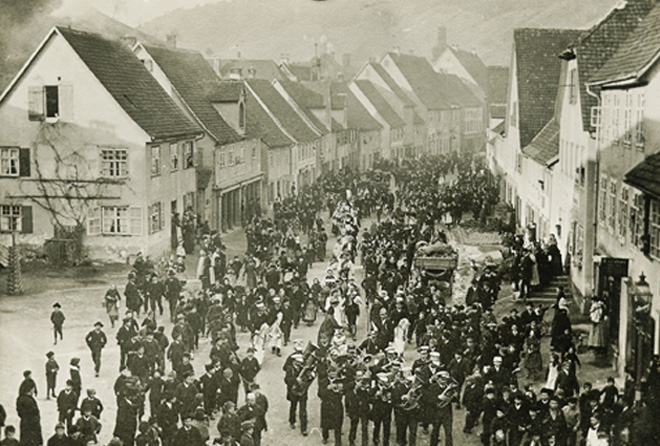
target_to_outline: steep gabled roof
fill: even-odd
[[[185,117],[171,98],[161,87],[137,57],[122,42],[109,40],[99,35],[57,26],[57,31],[65,39],[104,87],[131,118],[136,123],[153,138],[167,138],[186,135],[200,134],[202,129]]]
[[[405,122],[394,110],[382,96],[371,82],[366,80],[357,80],[354,81],[356,85],[371,103],[378,112],[388,124],[391,128],[400,128],[405,127]]]
[[[307,142],[317,139],[318,135],[305,122],[273,86],[269,81],[253,79],[247,81],[248,86],[252,89],[283,128],[299,142]]]
[[[402,101],[405,106],[414,106],[415,104],[403,91],[400,87],[389,74],[380,64],[371,62],[369,64],[383,80],[387,85],[390,90]]]
[[[436,79],[435,84],[436,88],[442,93],[449,103],[456,107],[478,107],[483,105],[483,104],[466,84],[456,75],[440,73]]]
[[[217,83],[209,88],[206,94],[207,99],[212,103],[235,102],[239,102],[244,86],[243,81],[237,80],[228,80]]]
[[[523,148],[523,153],[530,157],[538,163],[544,166],[549,166],[555,162],[559,153],[559,136],[560,130],[559,125],[553,117],[550,121],[534,138],[529,145]]]
[[[656,4],[635,30],[629,33],[627,40],[620,45],[618,50],[588,81],[592,83],[600,83],[617,81],[638,80],[652,63],[660,57],[660,4]]]
[[[624,181],[628,184],[646,193],[651,195],[657,199],[660,199],[660,175],[658,174],[660,171],[660,152],[658,152],[645,158],[642,162],[626,173]]]
[[[632,33],[637,26],[658,2],[654,0],[630,0],[616,7],[602,20],[579,38],[573,46],[578,61],[577,65],[580,85],[580,98],[582,109],[583,127],[586,131],[591,128],[590,123],[591,108],[598,105],[596,99],[587,93],[586,84],[615,53],[619,49],[629,36],[637,38],[636,33]]]
[[[428,109],[444,109],[451,108],[451,105],[437,87],[438,73],[434,71],[428,60],[422,57],[404,54],[389,53],[389,55],[408,82],[412,88],[413,92],[424,106]]]
[[[230,71],[235,68],[241,69],[242,75],[244,77],[248,77],[249,71],[254,69],[254,77],[258,79],[264,79],[268,80],[281,79],[286,78],[275,61],[268,59],[227,59],[225,60],[219,60],[219,73],[222,78],[226,78],[229,77]]]
[[[347,105],[347,113],[348,127],[350,128],[362,130],[379,130],[383,128],[381,124],[374,118],[371,115],[364,107],[354,94],[349,90],[346,97]]]
[[[507,95],[509,72],[509,68],[502,66],[488,66],[489,80],[489,86],[487,91],[488,97],[489,104],[506,104],[507,100]]]
[[[245,96],[246,112],[246,135],[250,138],[260,138],[268,147],[272,148],[283,147],[292,145],[295,142],[285,134],[279,126],[262,106],[252,92],[248,89]]]
[[[325,135],[328,131],[326,125],[321,122],[312,111],[312,109],[320,109],[324,108],[324,99],[322,95],[307,88],[298,82],[294,82],[289,80],[280,80],[279,83],[286,92],[317,129]]]
[[[488,93],[489,81],[488,69],[476,52],[471,52],[463,50],[457,47],[450,47],[450,49],[462,65],[484,92]]]
[[[520,140],[520,147],[526,147],[536,135],[550,120],[554,115],[561,65],[561,61],[558,56],[569,44],[577,39],[581,32],[577,30],[561,29],[540,29],[524,28],[514,30],[514,44],[517,72],[518,105]]]
[[[298,81],[307,81],[312,80],[312,68],[311,64],[300,63],[296,63],[284,62],[282,65],[291,72],[292,75],[295,76]]]
[[[143,46],[163,71],[182,100],[201,126],[220,144],[227,144],[235,142],[241,139],[237,133],[220,115],[213,106],[206,92],[213,92],[221,82],[212,68],[200,53],[193,51],[148,45]]]

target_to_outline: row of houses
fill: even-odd
[[[574,293],[585,305],[593,295],[605,299],[609,316],[608,339],[614,366],[621,377],[626,370],[638,379],[643,378],[652,355],[660,351],[660,177],[660,76],[660,6],[657,0],[629,0],[620,4],[589,30],[515,29],[505,121],[489,132],[488,154],[491,170],[502,178],[502,197],[515,208],[517,224],[521,227],[534,227],[538,238],[555,237],[565,258]]]
[[[11,232],[21,234],[20,243],[39,245],[47,241],[81,236],[91,258],[123,259],[139,250],[155,257],[175,248],[180,235],[177,228],[185,212],[191,212],[212,230],[227,231],[243,224],[253,214],[313,183],[321,174],[346,168],[367,170],[380,159],[400,159],[423,154],[481,150],[485,144],[485,130],[489,116],[485,82],[470,84],[462,67],[463,79],[452,72],[463,66],[455,63],[435,67],[425,58],[393,52],[363,66],[351,81],[310,77],[266,63],[258,66],[268,75],[257,76],[254,66],[247,67],[251,75],[243,76],[240,69],[228,77],[219,75],[218,66],[195,51],[177,48],[174,42],[162,45],[138,41],[130,37],[114,39],[69,28],[56,27],[51,30],[0,97],[0,242],[8,244]]]

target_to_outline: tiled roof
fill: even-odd
[[[579,30],[557,29],[540,29],[524,28],[514,30],[514,43],[517,71],[518,104],[520,139],[520,147],[526,147],[536,135],[550,120],[554,115],[561,65],[561,61],[558,56],[571,42],[575,41],[580,34]]]
[[[98,35],[61,27],[57,27],[58,31],[69,44],[115,100],[140,127],[153,138],[167,138],[200,134],[202,129],[185,117],[174,102],[147,70],[139,59],[121,42],[108,40]]]
[[[425,124],[425,122],[423,118],[415,111],[413,109],[413,125],[421,125]]]
[[[370,81],[362,80],[356,80],[355,84],[367,98],[376,109],[378,112],[388,124],[391,128],[400,128],[405,127],[405,122],[392,108],[389,104],[381,95],[376,88]]]
[[[235,142],[241,139],[237,133],[220,115],[213,106],[206,93],[208,91],[213,91],[221,82],[212,68],[200,53],[194,51],[147,45],[143,46],[153,58],[155,62],[163,71],[176,91],[198,121],[219,144],[227,144]]]
[[[279,127],[273,120],[264,108],[260,104],[251,91],[247,90],[245,98],[246,104],[246,135],[250,138],[260,138],[265,144],[271,148],[289,146],[294,143]]]
[[[333,132],[336,131],[340,131],[345,130],[345,127],[343,125],[333,118],[331,120],[331,127]]]
[[[296,77],[298,81],[306,81],[311,80],[312,67],[309,65],[296,64],[290,63],[284,64],[288,70]]]
[[[647,157],[642,162],[626,173],[624,180],[627,184],[637,188],[642,191],[655,197],[656,199],[660,199],[660,175],[657,174],[660,172],[660,151]]]
[[[328,130],[325,124],[321,122],[311,110],[312,109],[320,109],[324,108],[324,100],[323,95],[309,89],[299,83],[288,80],[282,80],[278,81],[287,93],[299,107],[305,115],[320,132],[326,134]]]
[[[507,104],[507,95],[509,75],[509,68],[502,66],[488,66],[489,80],[489,86],[487,91],[488,97],[489,104]]]
[[[633,32],[629,33],[628,39],[620,46],[618,50],[589,81],[594,82],[612,81],[638,78],[643,68],[656,58],[660,52],[660,3],[656,5]]]
[[[428,60],[422,57],[404,54],[388,53],[404,76],[412,88],[413,92],[427,109],[443,109],[452,108],[450,104],[437,86],[438,73],[434,71]]]
[[[496,119],[504,119],[506,118],[506,114],[507,106],[504,104],[491,104],[489,107],[490,113],[490,117]]]
[[[318,135],[314,132],[271,84],[270,81],[253,79],[247,81],[248,85],[258,96],[272,114],[286,130],[290,134],[299,142],[305,142],[317,139]]]
[[[548,166],[555,161],[559,153],[559,136],[560,130],[559,125],[553,117],[548,124],[536,135],[529,145],[523,148],[523,153],[530,157],[538,163],[544,166]]]
[[[436,87],[447,99],[454,107],[476,107],[483,106],[483,104],[472,91],[458,76],[450,74],[438,74],[436,81]]]
[[[487,67],[476,53],[463,50],[456,47],[449,47],[464,68],[477,83],[486,94],[489,87],[489,75]]]
[[[606,17],[579,38],[573,47],[578,60],[578,76],[580,84],[580,99],[582,108],[583,126],[585,130],[590,129],[590,120],[591,108],[598,105],[596,99],[587,93],[586,84],[597,72],[616,52],[636,27],[657,3],[657,0],[629,0],[620,6],[615,7]]]
[[[404,105],[409,106],[415,106],[414,102],[405,94],[401,88],[381,65],[376,63],[370,63],[370,65],[383,80],[388,86],[393,93],[402,101]]]
[[[214,85],[206,91],[206,96],[209,101],[213,103],[234,102],[238,102],[241,96],[244,86],[243,81],[234,80],[236,81],[223,81]]]
[[[219,61],[219,73],[222,78],[229,78],[230,70],[234,68],[240,68],[243,77],[247,78],[251,69],[254,69],[254,77],[258,79],[264,79],[268,80],[281,79],[285,77],[275,61],[267,59],[228,59]]]
[[[348,127],[350,128],[362,130],[378,130],[382,129],[382,125],[374,118],[371,115],[364,107],[354,94],[349,90],[346,97],[347,105],[347,113]]]

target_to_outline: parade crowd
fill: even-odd
[[[198,231],[195,248],[194,216],[183,215],[185,250],[157,264],[138,254],[124,287],[111,287],[103,298],[112,335],[99,320],[85,338],[97,375],[109,372],[102,367],[103,350],[110,341],[119,343],[120,365],[114,387],[115,401],[101,402],[92,388],[82,385],[79,358],[71,359],[63,389],[58,381],[61,371],[54,350],[45,354],[46,398],[55,398],[60,419],[42,422],[36,397],[39,390],[30,370],[25,370],[15,407],[21,420],[18,429],[7,425],[1,445],[96,446],[101,429],[113,429],[109,446],[145,446],[260,445],[270,423],[287,423],[304,437],[310,434],[307,410],[308,398],[320,398],[320,429],[323,443],[402,446],[454,444],[454,422],[472,442],[490,446],[657,445],[657,433],[645,425],[660,406],[660,367],[653,367],[639,399],[630,380],[619,390],[612,378],[600,389],[580,379],[581,364],[571,323],[568,301],[560,289],[552,307],[535,306],[527,299],[530,290],[562,274],[562,256],[554,240],[538,241],[534,234],[507,237],[507,262],[476,265],[464,300],[453,301],[453,268],[438,272],[425,271],[414,260],[422,254],[450,259],[456,255],[446,232],[469,214],[483,221],[497,203],[498,185],[481,163],[471,157],[441,156],[407,160],[399,164],[382,162],[373,170],[362,174],[348,170],[322,176],[316,183],[274,203],[272,219],[254,212],[245,226],[247,249],[243,256],[230,258],[218,232]],[[284,359],[282,378],[290,408],[288,416],[269,412],[268,389],[259,386],[261,368],[269,356],[280,356],[290,343],[294,351]],[[514,284],[516,303],[506,314],[496,316],[493,310],[505,281]],[[55,302],[51,316],[55,344],[62,339],[66,318],[61,304]],[[201,338],[212,345],[204,370],[196,370],[191,361],[198,353]],[[197,248],[199,255],[193,281],[185,282],[183,258]],[[295,335],[301,324],[319,326],[316,339],[303,341]],[[115,424],[107,427],[99,422],[105,404],[117,407]],[[311,265],[328,261],[325,278],[308,280]],[[329,252],[324,211],[330,216],[334,245]],[[251,345],[240,349],[236,334],[248,331]],[[541,349],[543,338],[550,337],[550,353],[545,362]],[[358,284],[354,266],[359,263],[364,273]],[[357,331],[360,318],[366,319],[366,334]],[[163,322],[166,317],[174,326],[167,334]],[[42,437],[57,420],[54,434]]]

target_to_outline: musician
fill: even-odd
[[[327,384],[319,389],[319,395],[321,399],[321,423],[323,444],[327,444],[330,430],[334,430],[335,446],[341,446],[341,438],[344,414],[343,404],[342,400],[343,396],[343,384],[339,375],[333,374],[329,374]]]
[[[423,369],[427,367],[430,361],[429,351],[429,347],[425,345],[417,347],[417,350],[420,355],[413,363],[412,368],[412,374],[418,375]]]
[[[296,428],[296,411],[299,410],[300,424],[301,432],[305,437],[307,434],[307,406],[308,386],[304,385],[301,379],[301,374],[305,366],[302,345],[302,341],[297,341],[294,341],[294,352],[287,358],[283,367],[285,374],[284,380],[287,387],[287,399],[290,403],[289,414],[289,422],[292,430]]]
[[[361,442],[362,446],[367,446],[368,442],[368,434],[369,418],[371,410],[370,404],[373,394],[369,377],[363,370],[357,370],[351,383],[347,387],[345,398],[346,412],[350,421],[349,440],[349,446],[354,446],[357,434],[358,424],[361,424]]]
[[[372,418],[374,422],[373,439],[374,445],[380,445],[380,433],[382,427],[383,442],[383,446],[389,446],[389,441],[391,429],[392,401],[392,384],[389,373],[378,373],[376,383],[376,390],[372,399]]]
[[[452,404],[458,397],[456,392],[457,384],[451,377],[448,371],[441,370],[431,378],[431,384],[427,386],[426,403],[426,408],[428,411],[428,419],[432,425],[432,429],[430,442],[430,446],[437,446],[439,442],[439,431],[442,426],[444,432],[445,446],[453,446],[452,428],[453,422],[453,415]]]
[[[392,394],[394,409],[397,445],[401,445],[416,446],[416,441],[417,427],[419,415],[419,401],[421,397],[423,384],[413,375],[409,373],[413,370],[406,368],[403,372],[399,374],[393,389]]]

